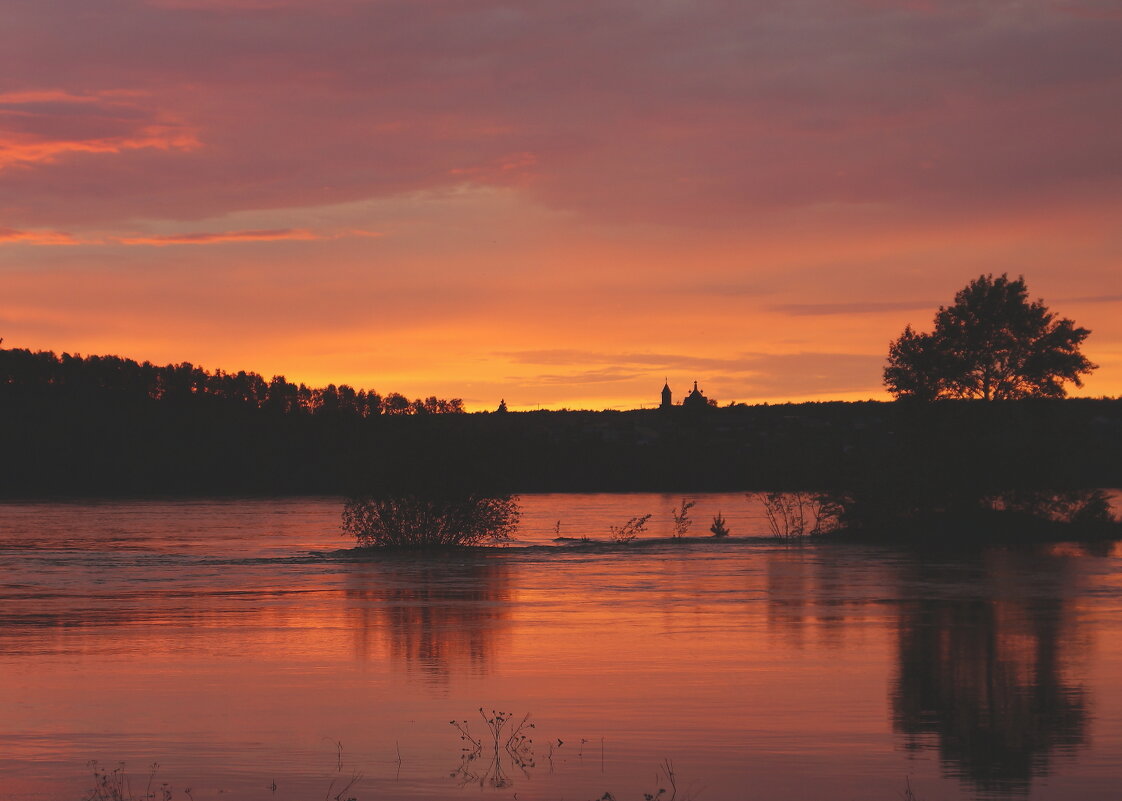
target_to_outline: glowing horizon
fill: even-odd
[[[254,371],[312,385],[345,384],[415,397],[462,397],[469,409],[634,408],[655,403],[666,375],[678,399],[696,379],[709,396],[727,402],[887,399],[880,380],[888,345],[907,324],[928,331],[936,308],[981,273],[1024,275],[1032,297],[1092,331],[1083,352],[1100,367],[1073,396],[1122,396],[1122,107],[1122,14],[1095,0],[945,7],[902,0],[811,0],[797,7],[711,2],[560,8],[550,3],[362,3],[352,0],[110,0],[94,12],[70,0],[48,0],[6,10],[6,45],[0,52],[0,330],[5,346]]]

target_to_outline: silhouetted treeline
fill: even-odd
[[[1016,489],[1122,486],[1122,402],[1115,400],[1056,400],[820,403],[662,411],[429,414],[415,412],[463,409],[456,401],[407,402],[414,414],[387,413],[387,397],[333,387],[317,391],[249,374],[209,373],[193,366],[155,367],[112,357],[83,359],[0,350],[0,494],[10,497],[54,495],[359,494],[380,488],[465,487],[506,492],[561,491],[666,491],[871,488],[884,497],[918,488],[994,493]]]
[[[267,381],[258,373],[242,371],[229,373],[218,370],[211,372],[190,363],[160,366],[114,356],[87,356],[30,351],[23,349],[0,349],[0,383],[8,397],[20,399],[66,399],[97,404],[109,399],[124,401],[155,400],[172,403],[221,402],[283,414],[332,414],[366,417],[383,414],[463,413],[462,399],[445,400],[432,397],[412,401],[397,392],[383,396],[374,391],[357,390],[345,384],[316,388],[289,382],[281,375]]]

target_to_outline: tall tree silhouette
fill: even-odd
[[[1081,376],[1097,368],[1079,350],[1090,331],[1052,313],[1040,300],[1030,302],[1023,276],[1013,280],[1004,275],[982,275],[956,294],[954,305],[938,308],[932,334],[917,333],[909,326],[890,346],[883,382],[897,398],[932,400],[939,398],[977,398],[995,400],[1034,397],[1065,397],[1067,381],[1082,387]]]

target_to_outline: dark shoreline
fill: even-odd
[[[337,414],[283,414],[195,397],[182,401],[121,399],[105,394],[79,398],[62,393],[21,393],[0,389],[0,498],[173,498],[347,495],[377,487],[421,490],[460,484],[497,492],[660,492],[876,489],[878,495],[913,489],[976,493],[1122,486],[1122,401],[1114,399],[983,401],[815,403],[615,412],[552,411],[495,413],[352,416]]]

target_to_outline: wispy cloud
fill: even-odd
[[[233,243],[253,243],[283,241],[310,241],[333,240],[348,237],[377,238],[383,236],[381,232],[353,229],[337,232],[320,232],[299,228],[239,230],[211,232],[191,232],[168,234],[94,235],[80,237],[70,233],[56,230],[0,228],[0,244],[19,244],[45,246],[68,245],[106,246],[113,245],[166,247],[180,245],[207,245]]]
[[[678,354],[652,353],[610,353],[568,349],[551,349],[499,352],[494,355],[520,364],[543,365],[576,365],[599,364],[624,365],[635,367],[652,367],[661,370],[707,370],[734,369],[742,363],[737,359],[710,358]]]
[[[173,234],[118,237],[113,240],[121,244],[157,246],[184,245],[200,245],[234,243],[289,241],[314,241],[333,240],[350,237],[379,238],[383,236],[382,232],[356,229],[334,232],[325,232],[299,228],[283,228],[281,229],[258,229],[212,232],[192,232]]]
[[[0,245],[7,244],[23,244],[47,246],[63,246],[80,244],[78,240],[70,233],[52,230],[22,230],[10,228],[0,228]]]
[[[1109,21],[1122,21],[1122,10],[1114,0],[1083,0],[1070,2],[1056,2],[1055,7],[1062,12],[1077,17],[1087,19]]]
[[[605,368],[594,370],[586,370],[563,374],[544,374],[535,376],[529,379],[520,376],[511,378],[510,380],[537,382],[542,384],[565,385],[573,385],[594,384],[627,381],[640,377],[636,373],[616,368]]]
[[[979,272],[1024,273],[1035,296],[1093,331],[1087,355],[1102,365],[1088,391],[1118,393],[1122,380],[1094,348],[1122,340],[1118,280],[1122,202],[1122,58],[1113,0],[942,2],[935,0],[802,0],[786,3],[484,0],[107,0],[65,14],[75,0],[4,3],[0,74],[0,253],[5,309],[30,302],[88,322],[65,342],[27,326],[22,335],[47,347],[100,345],[106,308],[131,332],[118,347],[140,348],[160,331],[170,344],[166,356],[253,366],[265,346],[297,329],[305,350],[277,343],[273,363],[291,373],[457,395],[506,375],[540,376],[541,397],[566,398],[565,383],[588,382],[580,397],[644,398],[667,374],[675,391],[693,378],[724,399],[822,394],[844,387],[877,388],[886,346],[908,320],[922,324]],[[318,348],[353,352],[357,342],[375,353],[329,367]]]
[[[266,229],[219,232],[196,232],[176,234],[122,237],[116,239],[119,243],[129,245],[167,246],[176,245],[201,245],[237,242],[294,241],[308,241],[329,238],[305,229]]]
[[[134,150],[191,151],[201,146],[196,130],[171,115],[155,108],[145,93],[128,90],[112,90],[79,94],[60,89],[47,89],[0,93],[0,169],[56,163],[65,156],[76,154],[116,154]]]
[[[782,396],[795,397],[817,397],[863,392],[875,397],[881,391],[881,373],[885,358],[883,354],[809,351],[777,354],[748,351],[726,359],[696,358],[678,354],[643,354],[569,350],[510,352],[503,357],[524,364],[570,365],[572,369],[564,372],[554,371],[518,379],[528,385],[580,385],[615,382],[630,382],[632,387],[638,387],[642,381],[652,397],[662,382],[664,373],[669,374],[671,388],[680,395],[690,386],[687,380],[699,380],[703,389],[721,400],[730,397],[745,399]]]
[[[1122,302],[1122,294],[1104,294],[1102,295],[1092,295],[1060,298],[1056,302],[1060,304],[1066,303],[1081,304],[1112,303]]]
[[[23,107],[44,104],[97,104],[109,100],[132,99],[144,97],[146,93],[135,90],[107,90],[84,93],[76,93],[61,89],[42,89],[35,90],[0,92],[0,110],[19,110]]]
[[[942,216],[1018,208],[1026,198],[1078,197],[1084,205],[1114,195],[1118,174],[1118,71],[1122,63],[1114,26],[1072,14],[1110,18],[1117,4],[1103,0],[1029,4],[1031,14],[1014,3],[929,4],[819,0],[770,7],[722,2],[635,4],[629,0],[607,0],[559,15],[554,4],[532,0],[511,9],[490,0],[427,3],[339,0],[149,0],[62,18],[52,3],[28,4],[5,18],[9,52],[0,66],[30,65],[26,87],[0,97],[9,120],[23,119],[27,136],[8,140],[7,163],[43,163],[73,152],[169,151],[145,164],[176,179],[160,203],[177,206],[199,218],[315,197],[327,203],[473,185],[518,188],[539,202],[597,220],[622,219],[686,226],[741,226],[779,208],[902,207]],[[138,187],[152,172],[119,172],[112,202],[123,220],[157,201]],[[69,198],[54,185],[28,187],[70,207],[89,197],[100,184],[73,181]],[[144,85],[144,98],[88,87]],[[245,27],[246,37],[231,37],[231,24]],[[147,38],[161,47],[128,46]],[[94,130],[112,121],[110,136]],[[194,147],[199,158],[180,158]]]
[[[866,390],[871,396],[880,393],[885,354],[803,352],[786,354],[746,354],[743,363],[745,368],[751,371],[750,394],[766,396],[829,396]]]
[[[796,316],[816,316],[869,314],[937,308],[938,304],[931,301],[860,301],[856,302],[820,303],[801,303],[775,304],[768,306],[769,310]]]

